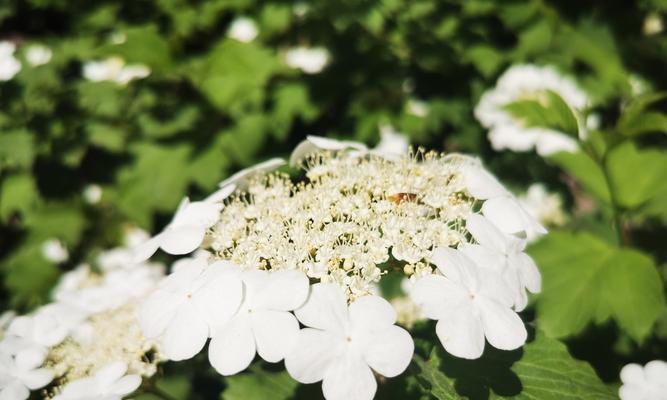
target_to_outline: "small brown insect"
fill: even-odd
[[[399,204],[406,201],[416,201],[417,199],[417,194],[413,193],[401,192],[396,194],[388,196],[388,199],[392,201],[397,204]]]

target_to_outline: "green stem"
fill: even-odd
[[[613,220],[614,230],[616,231],[617,239],[619,246],[626,245],[628,241],[626,236],[624,233],[622,217],[621,211],[616,197],[613,183],[608,169],[605,155],[599,162],[599,164],[603,172],[609,195]]]

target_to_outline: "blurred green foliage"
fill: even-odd
[[[436,149],[478,153],[501,179],[517,190],[539,180],[564,196],[574,218],[565,231],[550,235],[532,249],[544,276],[544,293],[536,299],[537,326],[551,337],[566,338],[575,356],[588,360],[605,380],[614,380],[623,362],[667,358],[667,316],[664,305],[667,175],[665,95],[659,91],[667,89],[667,35],[646,28],[649,17],[665,18],[667,3],[663,0],[616,1],[360,0],[294,2],[286,1],[215,0],[203,1],[169,0],[115,1],[11,0],[0,3],[0,39],[15,42],[22,69],[12,80],[0,83],[0,273],[3,277],[2,307],[26,311],[43,302],[60,274],[100,250],[120,244],[125,228],[135,225],[153,231],[163,226],[183,195],[201,198],[233,171],[272,156],[285,155],[307,134],[350,137],[369,143],[377,142],[379,124],[389,123],[409,136],[413,144]],[[585,139],[584,151],[542,159],[534,154],[494,153],[472,111],[480,96],[508,66],[523,62],[554,65],[573,75],[592,98],[602,124]],[[125,84],[87,81],[81,73],[86,62],[114,56],[150,67],[150,76]],[[549,107],[522,101],[510,109],[532,125],[549,125],[575,135],[577,127],[565,104],[552,96]],[[326,47],[332,57],[321,73],[307,74],[285,65],[285,50],[298,45]],[[282,374],[256,369],[255,374],[231,379],[221,398],[244,398],[244,386],[256,396],[263,396],[257,382],[289,386]],[[240,15],[254,19],[260,35],[245,44],[226,35],[231,22]],[[565,350],[541,335],[524,350],[538,362],[543,350],[555,364]],[[43,257],[43,242],[56,238],[69,249],[69,261],[58,264]],[[54,54],[49,64],[33,66],[26,62],[26,51],[33,43],[48,46]],[[447,382],[432,357],[417,363],[433,380]],[[413,367],[399,385],[424,391]],[[87,201],[83,193],[89,185],[101,186],[100,202]],[[573,364],[571,373],[583,368],[582,379],[594,379],[588,369]],[[515,370],[521,375],[530,361],[521,360]],[[599,382],[593,382],[590,390],[607,393]],[[646,87],[644,96],[635,96],[638,84]],[[294,387],[280,388],[288,396]],[[592,340],[595,334],[610,340]]]

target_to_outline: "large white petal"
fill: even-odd
[[[381,375],[388,377],[393,377],[398,375],[404,371],[410,363],[414,350],[414,343],[409,333],[405,330],[397,326],[390,326],[369,336],[367,341],[363,347],[363,356],[368,365]]]
[[[299,331],[296,343],[285,357],[285,366],[290,376],[299,382],[307,384],[316,382],[323,379],[324,374],[329,367],[331,362],[342,352],[343,338],[336,334],[329,332],[316,329],[306,328]]]
[[[528,255],[524,253],[518,253],[513,261],[518,266],[518,270],[521,283],[525,287],[532,293],[539,293],[541,290],[541,275],[533,259]]]
[[[480,312],[485,336],[491,345],[499,349],[506,350],[512,350],[522,346],[526,342],[527,334],[524,323],[515,311],[511,309],[491,300],[479,298],[476,303]]]
[[[295,270],[278,270],[269,273],[265,286],[255,297],[254,306],[269,309],[284,311],[290,311],[302,306],[308,297],[309,291],[309,281],[307,276],[302,272]]]
[[[247,368],[253,360],[256,351],[255,340],[249,319],[244,316],[237,316],[224,325],[219,328],[214,334],[209,345],[209,361],[219,374],[226,376],[235,374]]]
[[[361,151],[366,151],[367,147],[362,143],[350,141],[341,141],[324,137],[316,136],[307,136],[307,139],[299,143],[291,153],[289,161],[290,165],[297,165],[299,161],[306,157],[310,154],[317,151],[322,150],[338,151],[348,149],[355,149]]]
[[[285,161],[281,158],[273,158],[242,170],[236,173],[235,174],[219,183],[219,187],[223,188],[231,184],[235,184],[242,189],[244,188],[245,179],[255,174],[261,174],[275,169],[285,164]]]
[[[21,350],[16,353],[15,359],[16,369],[23,371],[27,371],[39,367],[43,362],[46,356],[46,352],[43,348],[39,347],[34,347],[30,348]]]
[[[443,318],[459,306],[462,301],[465,301],[467,294],[460,286],[442,276],[434,275],[429,275],[418,279],[410,292],[410,296],[413,302],[420,307],[421,311],[425,317],[432,319],[439,319]]]
[[[470,194],[475,198],[483,200],[506,195],[509,193],[507,191],[499,182],[496,178],[483,168],[478,160],[474,162],[470,162],[462,168],[464,183]]]
[[[462,252],[477,265],[482,268],[486,268],[500,273],[505,265],[505,256],[494,249],[476,244],[469,244],[461,244],[458,249]]]
[[[102,388],[106,388],[110,387],[127,372],[127,364],[121,361],[117,361],[109,364],[105,366],[101,369],[95,374],[95,379]]]
[[[160,246],[161,240],[161,235],[156,235],[156,236],[136,246],[131,249],[132,256],[131,261],[135,264],[143,262],[150,258],[157,250]]]
[[[479,284],[480,275],[479,267],[465,254],[461,251],[448,247],[442,246],[437,248],[433,251],[432,260],[436,265],[441,273],[453,282],[461,284],[469,289],[476,289]]]
[[[54,372],[45,368],[40,368],[31,371],[25,372],[21,374],[21,380],[23,384],[31,390],[39,389],[45,386],[53,380],[54,376]]]
[[[507,249],[507,241],[506,236],[487,219],[481,215],[477,214],[470,214],[466,220],[466,228],[480,245],[494,250],[501,253],[506,253]]]
[[[8,386],[0,388],[0,400],[24,400],[29,398],[30,392],[25,386],[18,382],[14,381],[14,382],[8,384]]]
[[[187,226],[169,227],[161,234],[160,247],[167,253],[175,255],[187,254],[197,249],[202,242],[206,232],[206,227],[198,225]]]
[[[269,362],[277,362],[284,358],[286,354],[290,351],[295,344],[299,331],[299,325],[293,314],[284,311],[262,310],[251,312],[250,318],[257,348],[257,353],[265,360]]]
[[[227,274],[221,274],[211,273],[214,267],[210,267],[201,277],[209,281],[193,294],[192,300],[197,307],[202,313],[210,327],[218,327],[229,321],[239,308],[243,299],[243,285],[240,279],[231,273]]]
[[[141,306],[139,313],[139,320],[140,326],[145,337],[150,338],[155,338],[163,333],[176,313],[177,308],[184,301],[173,294],[159,289],[157,289],[145,300]]]
[[[359,355],[347,352],[333,361],[325,373],[323,378],[322,389],[325,399],[330,400],[372,400],[377,389],[377,383],[370,368]]]
[[[445,318],[439,320],[436,326],[436,333],[445,350],[451,354],[457,357],[469,359],[475,359],[481,356],[485,345],[483,328],[479,316],[471,306],[463,306],[450,314]]]
[[[539,235],[547,233],[546,229],[536,220],[525,211],[515,199],[508,197],[498,197],[485,201],[481,209],[484,216],[492,222],[497,228],[506,233],[515,234],[519,234],[524,233],[529,240],[539,236]]]
[[[348,324],[347,303],[342,291],[336,284],[330,283],[318,283],[311,286],[309,296],[305,304],[294,312],[296,316],[302,324],[310,327],[338,332],[342,332]]]
[[[108,392],[115,395],[124,396],[133,392],[140,386],[142,381],[141,376],[133,374],[125,376],[119,379],[115,382],[108,388]]]
[[[379,329],[381,330],[395,323],[396,319],[396,312],[390,303],[383,298],[369,295],[358,298],[349,306],[349,318],[352,329],[362,329],[370,331]]]
[[[209,335],[209,328],[204,318],[193,304],[189,301],[182,304],[169,324],[162,339],[162,350],[167,358],[174,361],[184,360],[191,358],[199,352],[204,346]]]
[[[224,186],[210,195],[204,199],[204,202],[215,203],[221,202],[229,197],[236,189],[236,184],[230,184],[225,186]]]
[[[216,203],[197,201],[199,202],[192,202],[179,213],[176,216],[170,225],[173,228],[185,226],[198,226],[209,227],[217,221],[220,211],[223,207],[222,204]]]

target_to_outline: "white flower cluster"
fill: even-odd
[[[564,226],[568,218],[563,206],[563,201],[560,195],[556,193],[549,193],[543,184],[537,183],[530,185],[525,194],[519,196],[518,199],[523,208],[527,210],[531,215],[543,224],[549,226]]]
[[[290,67],[298,69],[307,74],[316,74],[322,71],[329,62],[330,58],[330,53],[326,48],[320,47],[295,47],[287,50],[285,54],[285,63]]]
[[[148,66],[141,64],[127,64],[124,59],[117,57],[112,57],[99,61],[89,61],[84,64],[83,69],[83,77],[93,82],[106,81],[114,82],[123,86],[134,80],[146,78],[150,75],[151,71]]]
[[[0,399],[27,399],[30,391],[42,388],[43,397],[61,400],[87,399],[101,397],[111,400],[118,399],[135,391],[140,384],[143,376],[147,377],[156,373],[156,365],[161,356],[157,344],[143,337],[137,317],[138,304],[164,276],[164,265],[132,262],[133,253],[128,248],[120,248],[100,254],[96,262],[96,270],[85,263],[63,276],[53,293],[53,302],[37,309],[28,315],[9,317],[0,334]]]
[[[546,156],[562,151],[573,152],[579,149],[576,141],[564,133],[555,130],[537,127],[525,127],[522,122],[510,114],[504,107],[512,102],[523,100],[539,99],[541,94],[548,90],[555,92],[566,102],[579,118],[589,103],[587,95],[570,79],[561,75],[557,70],[549,66],[523,65],[515,65],[508,69],[498,80],[495,87],[484,93],[475,109],[475,115],[484,127],[489,129],[488,137],[494,150],[508,149],[513,151],[522,152],[529,151],[535,148],[539,155]],[[586,124],[580,120],[582,131],[586,130]]]
[[[20,61],[16,59],[14,54],[17,47],[12,42],[8,41],[0,41],[0,81],[8,81],[12,79],[21,69],[21,65]]]
[[[649,362],[643,367],[637,364],[629,364],[623,367],[620,374],[622,385],[619,390],[619,395],[621,400],[667,400],[667,362],[660,360],[654,360]]]
[[[243,43],[247,43],[253,41],[257,36],[259,32],[256,24],[251,18],[245,17],[239,17],[233,20],[228,29],[227,34],[229,37],[239,41]]]
[[[296,148],[290,161],[306,168],[305,179],[295,183],[285,174],[267,172],[284,163],[275,159],[241,172],[221,183],[221,189],[201,202],[184,200],[166,230],[135,248],[135,261],[143,261],[160,248],[171,254],[184,254],[200,249],[193,257],[176,261],[171,274],[161,281],[140,308],[140,323],[145,336],[158,342],[163,355],[169,360],[185,360],[201,352],[209,338],[208,357],[212,367],[222,375],[233,375],[247,368],[256,355],[268,362],[284,361],[287,371],[296,380],[305,384],[321,381],[325,399],[372,399],[377,389],[375,374],[391,378],[406,370],[415,346],[407,330],[397,326],[397,313],[389,302],[374,293],[377,283],[387,271],[404,271],[411,279],[407,292],[420,315],[437,321],[436,332],[445,349],[458,357],[473,358],[481,356],[487,340],[494,347],[510,350],[525,344],[527,330],[517,313],[527,305],[527,292],[538,292],[542,282],[532,259],[524,251],[527,241],[546,231],[475,158],[459,155],[443,155],[421,151],[399,154],[405,140],[384,128],[385,143],[372,150],[361,144],[311,136]]]

